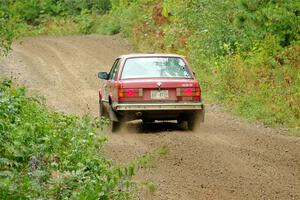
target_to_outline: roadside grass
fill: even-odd
[[[20,31],[20,37],[25,36],[29,36],[48,35],[66,36],[69,35],[76,35],[80,34],[80,30],[79,26],[73,19],[69,18],[53,18],[46,21],[44,21],[42,25],[36,26],[24,25]]]
[[[151,152],[149,152],[139,157],[133,161],[129,162],[129,164],[127,164],[127,169],[125,166],[125,171],[126,173],[126,168],[131,175],[135,175],[135,172],[142,169],[148,169],[155,168],[159,162],[159,161],[163,159],[169,154],[169,150],[167,146],[163,146]],[[137,180],[136,182],[140,192],[151,196],[152,195],[156,192],[158,186],[153,182],[150,180]]]
[[[289,135],[292,136],[296,137],[300,137],[300,129],[298,128],[296,129],[290,129],[289,131]]]
[[[155,163],[167,153],[166,147],[145,155],[127,165],[119,166],[114,165],[104,154],[102,148],[107,139],[101,134],[97,133],[97,129],[102,128],[107,122],[97,119],[93,119],[88,116],[80,117],[73,115],[50,111],[45,107],[43,98],[34,96],[30,97],[26,96],[26,89],[13,84],[11,80],[3,80],[0,85],[0,199],[137,199],[139,183],[133,180],[132,177],[139,168],[149,166]]]
[[[23,23],[24,24],[19,24],[19,37],[27,36],[50,35],[57,36],[80,35],[85,35],[97,32],[95,31],[95,27],[96,28],[94,24],[98,21],[99,16],[87,14],[88,13],[82,13],[82,14],[76,17],[54,17],[48,18],[42,21],[41,22],[40,24],[36,26],[30,25]]]
[[[110,20],[110,17],[107,15],[100,16],[87,13],[82,13],[81,15],[74,17],[68,16],[70,17],[54,17],[48,18],[44,20],[38,25],[30,25],[23,23],[18,24],[17,33],[18,31],[18,37],[32,36],[47,35],[57,36],[80,35],[98,34],[107,35],[111,35],[115,34],[120,33],[120,27],[117,22],[112,22],[108,24],[105,20]]]

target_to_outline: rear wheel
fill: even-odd
[[[112,121],[111,122],[111,131],[114,132],[118,132],[120,130],[121,124],[120,122]]]
[[[200,127],[200,123],[203,123],[204,121],[205,114],[205,110],[203,109],[195,113],[187,119],[187,124],[188,130],[194,131],[196,129]]]
[[[186,121],[181,119],[177,119],[177,125],[180,129],[185,130],[187,129],[187,122]]]
[[[197,120],[193,118],[189,119],[187,121],[187,126],[188,130],[192,130],[191,131],[195,130],[196,126],[198,120]]]

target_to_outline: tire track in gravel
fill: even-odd
[[[157,192],[153,195],[141,194],[141,199],[177,200],[220,199],[281,199],[285,200],[300,199],[300,139],[284,135],[284,130],[267,128],[258,124],[249,124],[230,115],[214,104],[209,104],[207,108],[207,114],[206,121],[197,132],[184,131],[172,123],[156,123],[144,126],[139,122],[128,123],[121,133],[116,134],[108,133],[109,141],[105,146],[105,150],[115,163],[125,163],[144,154],[166,145],[170,151],[167,157],[159,162],[154,169],[144,169],[138,172],[136,179],[153,181],[157,186]],[[12,54],[0,63],[0,73],[7,76],[11,74],[28,87],[31,93],[37,92],[45,96],[47,105],[52,109],[77,114],[89,113],[97,117],[98,107],[97,90],[101,84],[95,75],[99,71],[108,70],[116,56],[133,51],[120,36],[76,36],[58,37],[46,36],[31,38],[26,38],[14,44]]]

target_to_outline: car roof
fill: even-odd
[[[176,54],[169,54],[153,53],[137,53],[133,54],[128,54],[119,56],[119,58],[123,58],[125,59],[129,58],[144,57],[177,57],[184,58],[184,56]]]

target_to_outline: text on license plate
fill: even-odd
[[[152,90],[151,93],[151,99],[167,99],[168,97],[168,90]]]

